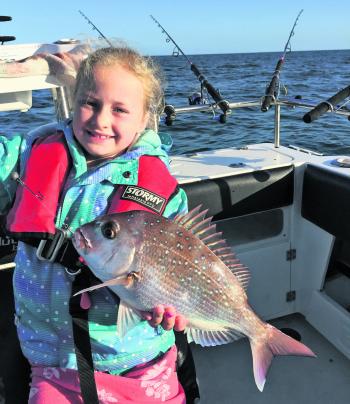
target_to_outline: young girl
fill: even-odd
[[[30,404],[57,403],[129,402],[146,403],[156,402],[185,403],[185,395],[176,375],[176,349],[173,329],[184,330],[185,320],[170,307],[159,306],[151,313],[144,313],[144,319],[122,339],[118,335],[117,315],[119,298],[107,288],[97,290],[81,299],[77,310],[86,313],[86,324],[75,318],[75,308],[71,298],[72,288],[79,276],[85,282],[89,279],[88,272],[67,241],[75,229],[103,214],[143,208],[170,218],[187,209],[187,197],[168,172],[167,139],[161,140],[157,133],[157,125],[162,97],[161,85],[151,62],[127,47],[98,49],[82,62],[76,79],[74,116],[72,121],[65,124],[57,132],[43,135],[0,137],[0,150],[1,212],[12,207],[7,217],[7,229],[20,240],[16,261],[14,284],[17,328],[22,350],[32,367],[32,381],[29,400]],[[87,388],[81,394],[81,387],[86,376],[81,370],[88,362],[95,372],[90,375]],[[135,197],[130,191],[131,186],[158,198]],[[78,346],[84,325],[88,336],[86,345],[82,348]],[[80,364],[81,349],[89,352]],[[78,331],[72,326],[72,315],[77,326]],[[17,186],[18,180],[23,181],[26,186]]]

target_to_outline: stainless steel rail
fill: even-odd
[[[307,102],[298,100],[294,100],[286,99],[281,98],[271,104],[275,106],[274,127],[274,145],[277,149],[280,145],[280,122],[281,106],[294,107],[309,109],[313,109],[318,103]],[[220,110],[216,103],[212,104],[189,106],[185,106],[175,107],[170,105],[172,111],[174,115],[179,114],[202,112],[206,111],[215,113]],[[257,100],[238,102],[230,102],[229,105],[230,110],[253,107],[261,107],[261,99]],[[336,110],[327,112],[332,113],[339,115],[346,116],[350,121],[350,109],[346,108],[341,108]]]

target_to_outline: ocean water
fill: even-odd
[[[214,120],[211,113],[179,114],[171,127],[161,124],[161,131],[166,131],[172,135],[174,143],[171,154],[181,154],[230,147],[241,147],[245,145],[260,142],[274,142],[274,108],[263,114],[258,107],[234,110],[224,125]],[[281,97],[287,90],[287,97],[301,96],[303,100],[317,104],[333,95],[338,91],[350,84],[350,50],[339,50],[335,51],[308,51],[288,53],[281,74]],[[207,79],[222,95],[229,102],[257,100],[262,97],[275,69],[280,53],[249,53],[243,54],[194,55],[189,57]],[[305,124],[301,119],[308,110],[300,108],[290,108],[282,107],[281,122],[281,144],[286,145],[292,144],[327,154],[350,154],[350,122],[346,117],[328,113],[312,124]],[[162,68],[164,74],[166,102],[176,107],[188,105],[188,96],[200,89],[200,83],[191,70],[189,64],[183,56],[163,56],[155,58]],[[1,125],[0,133],[26,132],[40,125],[54,120],[54,109],[51,103],[51,93],[46,90],[33,93],[33,108],[25,113],[18,112],[0,113]]]

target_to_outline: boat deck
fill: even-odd
[[[270,321],[278,328],[290,328],[298,332],[301,336],[301,341],[313,350],[318,358],[293,357],[275,357],[272,363],[263,392],[259,391],[254,382],[251,353],[249,343],[246,337],[231,344],[215,347],[203,348],[197,345],[191,345],[195,359],[201,394],[201,404],[248,404],[280,403],[287,404],[306,403],[329,404],[342,404],[349,403],[350,391],[350,361],[309,324],[302,315],[295,314]]]

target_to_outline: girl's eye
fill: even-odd
[[[98,106],[97,102],[92,100],[86,99],[82,100],[80,102],[81,107],[82,106],[87,106],[93,108],[97,108]]]
[[[94,101],[90,100],[88,100],[84,103],[87,105],[93,108],[97,108],[98,107],[98,103]]]
[[[113,108],[113,111],[119,113],[126,113],[126,110],[122,108],[118,107]]]

